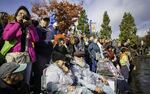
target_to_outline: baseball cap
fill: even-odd
[[[27,66],[27,64],[25,63],[23,64],[19,64],[19,67],[14,71],[12,72],[15,73],[20,72],[25,70]]]
[[[22,64],[12,63],[4,63],[4,64],[0,66],[0,78],[2,78],[6,77],[7,74],[16,73],[24,71],[26,69],[27,65],[26,63]]]

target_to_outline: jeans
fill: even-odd
[[[24,79],[27,84],[30,85],[30,79],[31,75],[32,63],[28,63],[26,69],[24,73]]]
[[[97,69],[97,60],[93,59],[92,58],[92,63],[90,67],[91,71],[96,73]]]

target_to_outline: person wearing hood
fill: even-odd
[[[11,49],[9,49],[8,53],[15,54],[23,52],[27,52],[27,53],[31,60],[28,61],[27,67],[24,75],[25,76],[25,80],[29,85],[30,83],[29,84],[30,80],[30,77],[31,73],[32,65],[36,60],[36,55],[34,47],[34,43],[36,43],[39,39],[38,35],[35,28],[32,23],[31,20],[31,16],[28,10],[25,6],[20,6],[17,10],[14,16],[15,20],[7,24],[4,30],[2,38],[6,41],[12,42],[12,40],[15,40],[16,41]],[[6,58],[7,63],[10,59],[8,57],[8,59]],[[17,54],[16,57],[14,56],[16,55],[13,55],[16,59],[17,58]]]
[[[107,80],[102,76],[90,71],[88,64],[86,64],[82,56],[81,57],[77,56],[74,56],[74,61],[72,62],[73,64],[71,68],[71,69],[73,73],[77,78],[78,83],[77,81],[77,83],[82,85],[83,86],[84,86],[92,91],[97,94],[97,93],[100,94],[98,93],[102,94],[105,93],[103,94],[107,93],[105,94],[115,94],[113,90],[112,90],[108,84]]]
[[[0,94],[29,94],[29,86],[23,81],[24,77],[23,79],[23,73],[27,66],[27,64],[18,64],[11,62],[13,63],[4,63],[4,64],[0,66]]]
[[[52,54],[52,60],[53,64],[52,64],[47,68],[46,69],[45,75],[46,79],[45,78],[46,82],[45,80],[46,84],[46,87],[48,92],[53,94],[57,92],[58,94],[58,92],[62,94],[92,94],[92,92],[85,87],[79,86],[74,84],[75,82],[74,77],[69,68],[68,66],[67,68],[66,61],[66,57],[62,54],[58,52],[54,51]]]

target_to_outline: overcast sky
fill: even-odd
[[[124,12],[130,12],[133,16],[135,18],[135,22],[137,26],[138,30],[137,34],[141,36],[143,36],[150,27],[150,0],[84,0],[84,5],[87,11],[88,17],[90,19],[97,23],[97,29],[99,32],[100,26],[102,23],[103,15],[104,11],[107,11],[111,21],[110,24],[112,27],[112,33],[113,31],[112,37],[117,37],[119,33],[119,25],[122,19]]]
[[[137,34],[142,36],[142,35],[146,34],[146,32],[150,26],[150,0],[70,0],[71,2],[80,3],[81,1],[85,2],[83,4],[88,16],[88,18],[94,22],[96,22],[97,27],[97,31],[99,31],[101,23],[102,23],[103,15],[104,11],[107,11],[111,21],[110,24],[112,26],[112,30],[113,34],[112,33],[112,38],[116,38],[118,36],[119,32],[119,25],[122,19],[124,12],[130,12],[133,16],[135,18],[135,22],[137,26],[138,30]],[[29,1],[39,1],[37,0],[0,0],[0,11],[5,11],[12,14],[13,13],[15,12],[17,8],[21,5],[24,5],[31,10],[31,2]],[[46,0],[48,1],[50,0]]]

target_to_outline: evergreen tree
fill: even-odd
[[[89,30],[88,17],[87,19],[86,11],[84,10],[82,11],[81,12],[78,20],[78,24],[77,29],[82,31],[82,33],[89,34],[90,33]]]
[[[111,27],[112,26],[109,26],[110,21],[109,16],[108,17],[107,11],[105,11],[103,17],[103,22],[101,26],[100,35],[101,38],[110,39],[111,37],[112,32]]]
[[[120,33],[119,38],[122,43],[126,42],[129,38],[130,42],[130,44],[134,45],[136,42],[137,36],[136,35],[137,29],[134,21],[134,17],[129,13],[127,13],[125,12],[121,23],[120,26]]]
[[[150,47],[150,30],[149,32],[148,30],[147,35],[145,35],[145,41],[144,39],[146,46],[146,47]]]

